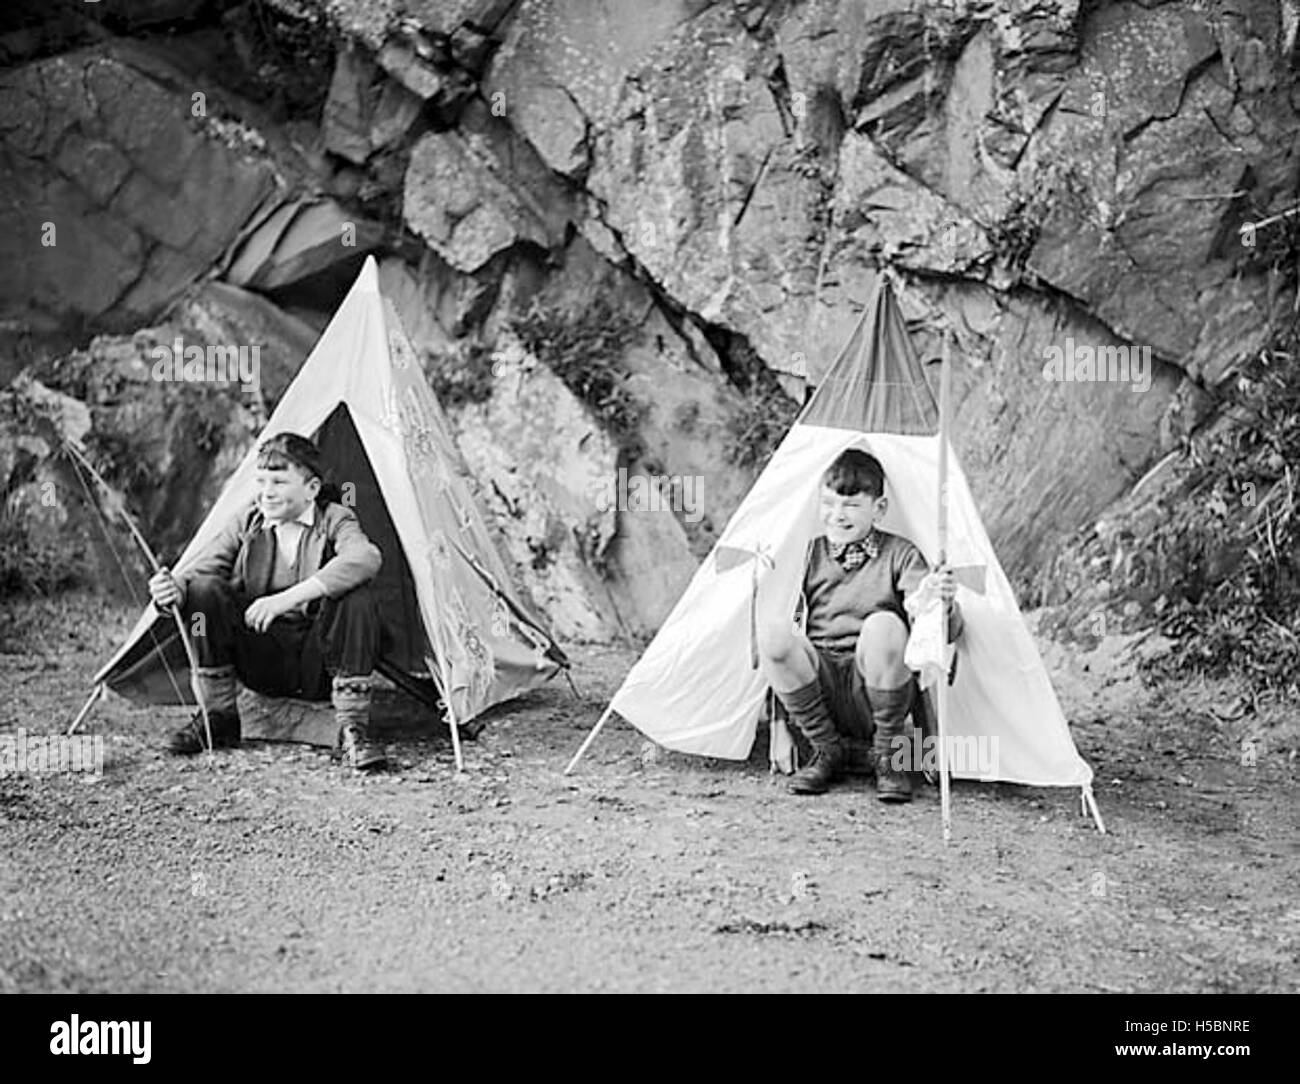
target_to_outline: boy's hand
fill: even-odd
[[[183,596],[180,588],[167,568],[163,567],[150,579],[148,584],[152,601],[159,610],[167,610],[180,604]]]
[[[951,569],[944,568],[933,571],[927,575],[921,586],[937,585],[940,596],[946,603],[951,604],[956,595],[957,585],[955,575]]]
[[[244,616],[245,625],[257,632],[264,633],[275,620],[283,616],[295,607],[293,601],[285,598],[285,591],[272,595],[258,598],[247,607]]]

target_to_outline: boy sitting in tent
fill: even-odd
[[[261,445],[257,459],[257,496],[254,503],[228,524],[180,578],[163,568],[148,583],[153,601],[160,610],[179,605],[187,628],[193,629],[198,666],[194,679],[197,694],[208,710],[214,747],[237,747],[242,735],[236,703],[236,677],[261,694],[332,700],[344,758],[356,769],[378,768],[385,760],[384,751],[369,740],[370,685],[380,638],[379,615],[367,585],[381,569],[381,552],[364,533],[354,512],[337,502],[338,488],[326,484],[319,450],[313,442],[297,434],[280,433]],[[205,748],[203,720],[198,716],[171,736],[170,751],[189,756]]]
[[[909,634],[906,599],[925,586],[936,588],[948,607],[950,640],[961,632],[961,614],[954,600],[956,587],[952,571],[930,572],[924,558],[911,542],[875,527],[886,511],[883,467],[873,455],[851,448],[836,459],[821,479],[820,517],[825,533],[813,539],[804,575],[802,604],[806,611],[805,632],[801,633],[787,615],[765,623],[758,642],[763,672],[792,720],[813,747],[812,760],[791,778],[790,789],[798,794],[821,794],[847,771],[875,774],[877,796],[883,801],[910,801],[911,778],[894,763],[894,739],[900,737],[917,692],[913,674],[902,662]],[[864,758],[865,742],[870,741],[870,755]]]

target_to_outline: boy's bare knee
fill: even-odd
[[[757,646],[760,657],[768,662],[779,664],[788,662],[799,655],[796,635],[793,625],[788,622],[773,622],[765,624],[760,623],[757,629]]]
[[[870,684],[890,687],[905,677],[907,673],[903,660],[907,639],[907,627],[895,613],[879,612],[869,615],[865,620],[856,645],[856,657],[858,668]]]
[[[905,649],[908,635],[906,626],[902,619],[892,612],[874,612],[866,618],[859,634],[857,646],[859,650],[868,649],[876,653],[883,652],[888,653],[897,652],[900,656]]]

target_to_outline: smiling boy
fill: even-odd
[[[807,620],[802,634],[785,613],[766,620],[760,630],[759,651],[764,673],[792,720],[813,747],[812,760],[791,778],[790,789],[798,794],[821,794],[847,770],[869,769],[875,776],[878,797],[883,801],[908,801],[911,797],[910,777],[892,765],[893,739],[900,737],[915,694],[914,674],[902,662],[910,628],[904,601],[933,577],[949,607],[950,638],[955,639],[961,629],[961,615],[955,598],[955,581],[950,571],[932,572],[913,543],[876,527],[887,510],[883,467],[873,455],[851,448],[840,455],[822,476],[819,516],[824,532],[812,541],[805,570],[802,600]],[[863,765],[850,757],[851,742],[871,741],[870,763]]]
[[[380,550],[366,537],[354,512],[336,501],[337,489],[326,485],[319,450],[308,438],[282,432],[261,445],[256,462],[256,501],[232,520],[179,577],[162,568],[149,582],[152,600],[159,610],[179,606],[187,627],[193,630],[199,667],[194,675],[196,691],[209,711],[214,746],[234,747],[241,741],[241,724],[236,705],[236,676],[248,687],[270,696],[333,701],[341,751],[356,769],[376,768],[386,760],[382,749],[369,741],[370,680],[379,649],[380,619],[367,584],[380,571]],[[184,756],[205,748],[201,716],[171,735],[170,751]]]

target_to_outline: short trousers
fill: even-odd
[[[869,741],[874,735],[871,708],[863,678],[857,667],[854,652],[834,652],[816,649],[818,657],[818,677],[824,700],[837,730],[842,735]]]

